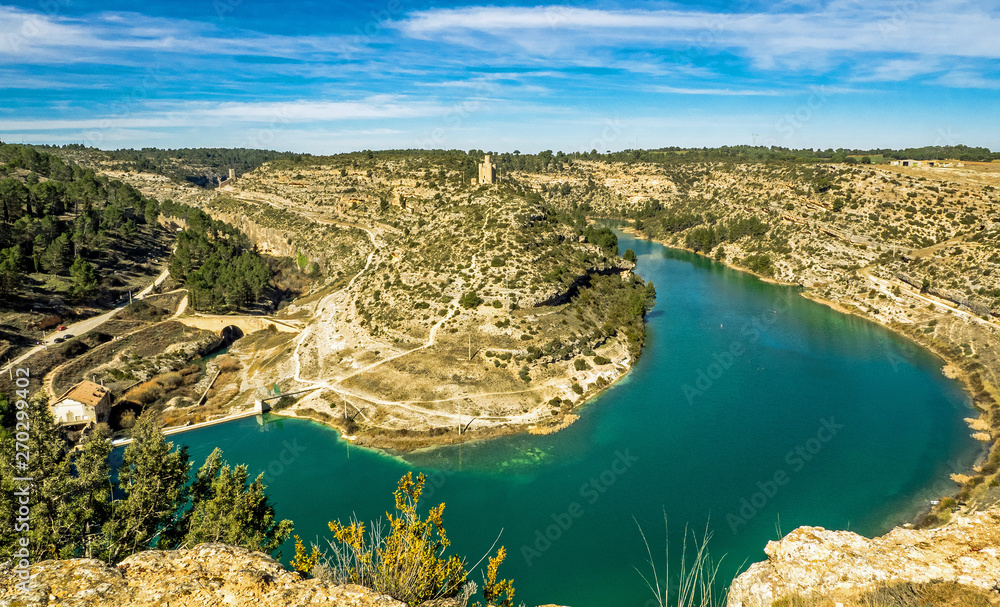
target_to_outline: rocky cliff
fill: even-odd
[[[0,607],[211,607],[223,605],[230,607],[408,607],[404,603],[364,587],[353,585],[336,585],[313,579],[304,580],[267,555],[219,543],[204,543],[187,550],[139,552],[124,560],[116,568],[94,559],[46,560],[31,567],[26,590],[18,587],[22,581],[10,561],[0,563]],[[425,602],[419,607],[464,607],[464,601],[452,598]],[[560,607],[556,605],[544,605],[540,607]]]
[[[221,544],[202,544],[188,550],[140,552],[124,560],[116,568],[92,559],[48,561],[32,565],[26,593],[15,587],[20,580],[8,564],[0,567],[0,607],[29,607],[54,605],[80,607],[118,607],[124,605],[139,607],[206,607],[220,605],[235,607],[260,607],[270,605],[324,607],[407,607],[403,603],[358,586],[338,586],[315,580],[304,580],[268,556]]]
[[[1000,509],[956,518],[944,527],[926,530],[895,528],[885,536],[868,539],[851,532],[826,530],[818,527],[800,527],[777,542],[769,542],[765,550],[768,560],[753,565],[732,583],[728,601],[729,607],[771,607],[776,600],[785,599],[784,604],[796,604],[793,598],[825,597],[833,605],[867,604],[863,597],[905,586],[913,593],[932,585],[949,585],[951,596],[975,597],[975,603],[968,599],[945,603],[935,601],[927,604],[1000,605]]]

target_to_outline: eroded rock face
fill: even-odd
[[[818,527],[800,527],[777,542],[769,542],[765,550],[769,560],[754,564],[731,584],[728,607],[770,607],[775,600],[794,594],[849,598],[881,584],[897,582],[926,583],[937,581],[952,582],[992,592],[1000,582],[1000,510],[992,510],[955,519],[945,527],[927,530],[896,528],[885,536],[868,539],[851,532],[826,530]]]
[[[0,570],[0,607],[60,606],[65,607],[117,607],[125,605],[140,607],[204,607],[224,605],[234,607],[262,607],[271,605],[325,607],[405,607],[404,603],[362,587],[350,585],[338,586],[315,580],[303,580],[266,555],[222,544],[201,544],[189,550],[140,552],[122,561],[118,567],[111,567],[100,561],[89,559],[47,561],[33,565],[27,593],[17,591],[15,584],[19,581],[9,568]]]

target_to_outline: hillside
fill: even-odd
[[[651,303],[652,291],[634,274],[613,245],[589,243],[582,217],[561,216],[546,208],[537,194],[516,188],[469,187],[461,162],[415,157],[359,157],[268,165],[239,179],[203,205],[214,216],[231,218],[251,234],[260,234],[263,248],[283,249],[304,265],[315,264],[326,285],[283,311],[288,316],[312,322],[299,336],[263,350],[247,341],[235,349],[247,370],[244,380],[258,384],[280,382],[285,393],[314,387],[323,389],[300,399],[289,412],[336,422],[351,434],[362,431],[360,440],[401,447],[458,439],[458,428],[481,435],[567,423],[574,407],[625,372],[639,353],[644,333],[641,317]],[[281,348],[290,349],[291,356],[274,356]]]
[[[5,359],[49,335],[59,325],[68,324],[70,319],[90,316],[145,288],[162,269],[161,261],[169,252],[170,235],[157,226],[158,204],[127,183],[37,151],[29,147],[0,144],[0,322],[0,359]]]

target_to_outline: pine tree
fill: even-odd
[[[188,547],[204,542],[221,542],[267,553],[272,552],[291,535],[292,522],[288,520],[276,521],[274,509],[265,495],[262,474],[247,486],[248,475],[246,465],[241,465],[231,468],[222,458],[221,450],[215,449],[198,472],[191,490],[192,504],[185,521],[187,530],[181,544]]]
[[[13,178],[0,179],[0,219],[5,222],[12,223],[24,214],[24,209],[28,202],[29,198],[29,191],[19,179]]]
[[[87,261],[81,258],[76,258],[73,263],[70,269],[70,273],[73,279],[73,283],[71,291],[75,297],[85,297],[93,293],[97,288],[99,284],[99,279],[93,266]]]
[[[68,233],[63,233],[53,240],[42,256],[42,265],[47,272],[53,273],[57,273],[66,269],[70,263],[72,256],[72,247]]]
[[[111,519],[106,527],[108,548],[105,560],[114,564],[137,551],[147,549],[165,533],[168,537],[175,535],[178,521],[178,505],[187,502],[186,484],[189,467],[189,458],[186,446],[174,452],[172,443],[168,443],[162,433],[162,426],[153,415],[142,415],[132,432],[133,442],[126,448],[119,474],[119,485],[127,497],[111,502]]]
[[[29,539],[30,560],[34,562],[71,555],[75,548],[67,533],[74,505],[67,498],[72,491],[73,479],[69,458],[55,421],[50,413],[46,399],[35,399],[29,402],[27,412],[27,445],[29,455],[26,469],[18,468],[15,456],[0,458],[2,492],[5,498],[0,504],[0,526],[5,534],[11,533],[17,522],[19,504],[11,498],[14,493],[26,488],[28,492],[27,500],[30,505],[29,530],[23,535]],[[0,449],[5,454],[15,454],[14,436],[6,435]],[[4,535],[3,540],[6,547],[13,537]],[[33,481],[14,482],[13,478],[29,478]]]
[[[32,245],[32,259],[34,271],[37,273],[42,271],[44,266],[43,261],[43,257],[49,244],[44,234],[39,234],[34,237]]]
[[[13,296],[21,288],[23,277],[21,269],[21,255],[19,247],[16,246],[0,250],[0,295],[7,297]]]
[[[68,534],[72,537],[72,542],[76,548],[75,556],[95,557],[105,551],[107,546],[106,538],[103,534],[103,528],[110,518],[110,503],[113,491],[110,468],[108,458],[112,450],[110,429],[101,423],[89,436],[74,461],[74,489],[72,497],[74,508],[70,511],[71,517]]]
[[[99,424],[76,453],[71,455],[44,398],[31,401],[25,418],[29,431],[15,425],[17,408],[0,394],[0,420],[12,427],[0,430],[0,546],[0,554],[13,554],[22,535],[29,540],[31,562],[54,558],[96,557],[114,564],[136,552],[153,548],[172,549],[209,541],[220,541],[257,551],[272,552],[291,535],[292,521],[277,519],[260,476],[249,483],[246,466],[229,467],[217,449],[200,468],[188,489],[190,464],[186,447],[177,450],[163,437],[161,424],[151,415],[141,416],[133,432],[133,441],[125,452],[116,487],[113,483],[108,458],[112,448],[108,428]],[[18,468],[15,443],[18,431],[25,432],[31,456],[25,469]],[[23,487],[30,507],[29,530],[18,529],[19,492]],[[13,480],[17,478],[32,478],[30,482]]]

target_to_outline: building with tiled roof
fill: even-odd
[[[81,427],[77,429],[106,421],[110,412],[112,396],[109,390],[98,384],[85,380],[72,387],[51,405],[51,411],[57,422],[61,427]]]

